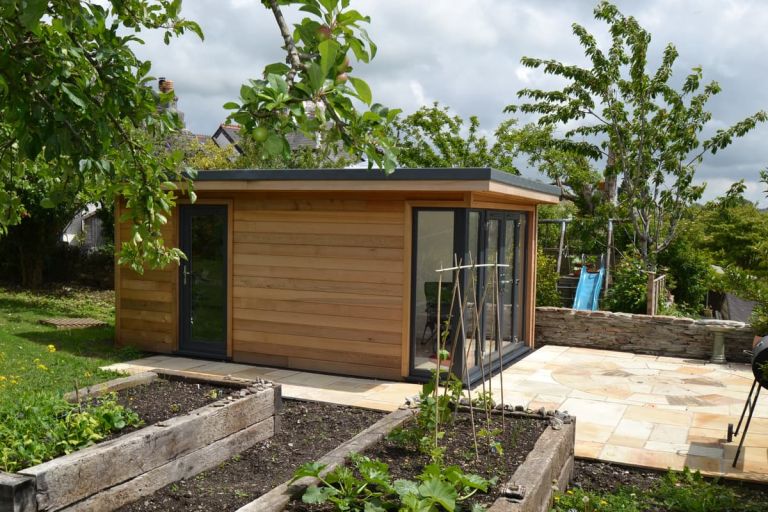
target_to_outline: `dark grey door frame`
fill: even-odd
[[[203,205],[179,205],[179,247],[188,258],[182,260],[179,266],[179,340],[178,353],[186,355],[223,359],[227,357],[227,337],[229,318],[227,318],[228,308],[227,286],[228,272],[228,260],[231,256],[228,252],[228,217],[230,213],[227,204],[205,204]],[[221,306],[223,318],[222,322],[223,328],[218,339],[202,340],[192,340],[193,304],[193,288],[197,280],[202,280],[201,272],[195,265],[194,256],[195,250],[192,246],[192,235],[195,217],[216,216],[223,218],[221,237],[221,252],[223,256],[221,282]],[[207,279],[217,279],[219,276],[208,276]]]

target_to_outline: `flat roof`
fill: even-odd
[[[195,182],[282,182],[315,181],[376,182],[380,183],[411,182],[417,181],[426,182],[434,181],[471,182],[485,181],[560,198],[560,189],[553,185],[490,168],[400,168],[388,174],[380,169],[352,168],[348,169],[252,169],[230,170],[199,170]]]

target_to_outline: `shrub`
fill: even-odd
[[[647,296],[647,275],[644,270],[641,260],[634,256],[628,255],[616,266],[613,276],[613,282],[606,295],[604,302],[604,308],[611,311],[642,314],[646,312]]]
[[[552,257],[547,255],[539,248],[537,251],[537,266],[536,289],[536,306],[562,306],[562,299],[558,291],[557,287],[559,276],[556,270],[556,260]]]
[[[668,269],[667,274],[667,282],[674,295],[678,309],[684,312],[699,314],[701,310],[707,293],[712,286],[713,274],[708,257],[700,251],[695,250],[691,244],[685,239],[677,239],[666,251],[659,255],[659,263]]]

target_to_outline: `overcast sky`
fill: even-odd
[[[503,107],[516,101],[516,92],[523,87],[547,88],[557,84],[538,71],[521,67],[521,56],[551,58],[580,65],[586,59],[570,29],[573,22],[580,23],[600,38],[601,47],[609,44],[604,24],[593,20],[594,0],[352,0],[352,6],[373,18],[368,31],[380,50],[372,64],[357,66],[354,73],[370,82],[376,101],[409,112],[437,100],[464,117],[479,115],[482,127],[490,131],[504,118]],[[653,35],[651,54],[658,57],[668,41],[674,43],[680,52],[675,76],[680,82],[693,66],[703,66],[705,81],[717,80],[724,90],[708,104],[713,114],[710,131],[729,125],[768,106],[768,28],[768,2],[763,0],[637,0],[616,2],[624,14],[634,16]],[[237,99],[241,83],[259,77],[265,64],[284,59],[280,37],[272,15],[258,0],[185,0],[183,15],[200,23],[206,37],[203,43],[190,33],[166,46],[155,36],[145,35],[146,44],[136,52],[153,62],[153,74],[174,80],[180,109],[185,112],[187,127],[196,133],[211,134],[226,117],[222,104]],[[735,180],[746,179],[749,199],[766,204],[757,172],[768,165],[768,126],[762,126],[721,153],[707,158],[696,175],[708,184],[705,200],[721,194]],[[297,15],[287,12],[289,22],[298,21]]]

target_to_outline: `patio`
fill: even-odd
[[[577,417],[576,456],[643,467],[681,469],[685,466],[707,473],[754,481],[768,482],[768,398],[762,397],[755,412],[737,468],[731,467],[737,444],[724,442],[728,423],[737,423],[753,379],[749,366],[741,364],[714,365],[704,361],[559,346],[545,346],[493,378],[490,384],[498,401],[503,387],[505,403],[524,405],[531,409],[545,408],[567,411]],[[249,378],[259,377],[282,383],[284,397],[331,402],[390,411],[401,405],[405,397],[417,394],[421,386],[414,384],[345,377],[230,363],[218,363],[202,360],[165,356],[152,357],[110,366],[114,370],[135,372],[158,368]]]

